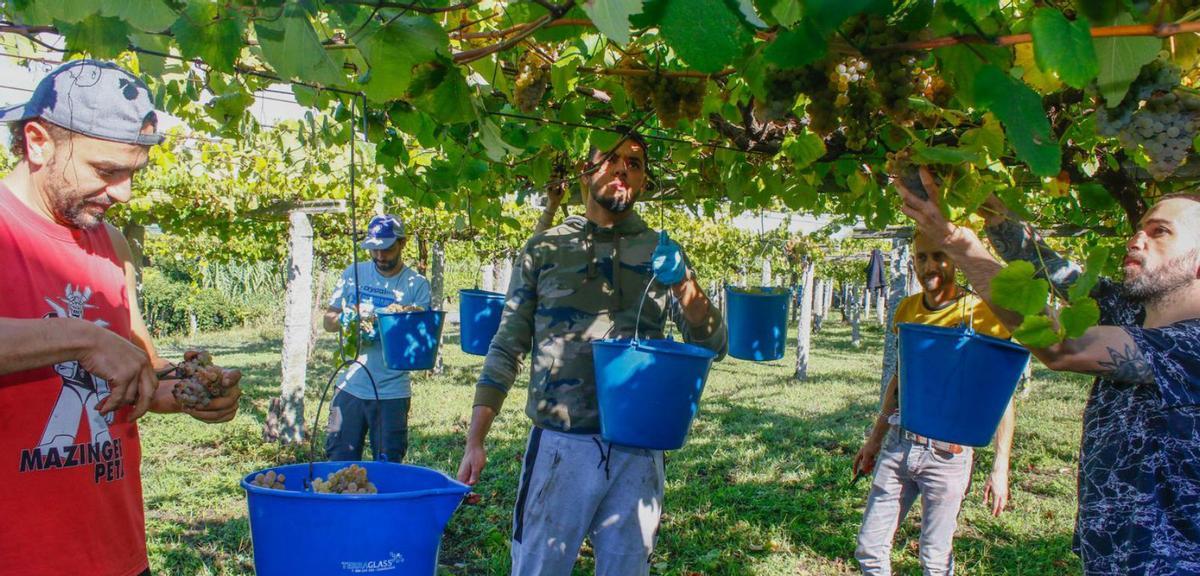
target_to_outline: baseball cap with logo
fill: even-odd
[[[367,228],[366,239],[360,243],[360,248],[371,250],[385,250],[392,246],[399,238],[405,238],[404,225],[400,219],[392,215],[385,214],[373,217]]]
[[[143,82],[131,73],[113,63],[87,59],[69,61],[55,69],[40,81],[28,102],[0,108],[0,122],[13,122],[39,118],[76,133],[100,139],[138,145],[154,145],[163,142],[163,135],[157,132],[143,133],[143,128],[147,123],[157,130],[157,118],[149,90]]]

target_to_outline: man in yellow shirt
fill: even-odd
[[[953,573],[952,541],[962,500],[969,486],[973,455],[973,448],[929,439],[905,430],[899,425],[897,376],[893,376],[886,391],[882,409],[867,440],[856,456],[853,464],[855,475],[875,471],[857,543],[856,557],[864,574],[886,576],[891,573],[890,558],[894,533],[919,494],[923,508],[919,552],[924,576],[948,575]],[[970,321],[977,333],[1006,339],[1011,336],[983,301],[956,284],[956,267],[939,246],[918,235],[914,239],[914,268],[924,292],[903,299],[896,308],[893,330],[901,323],[917,323],[955,328]],[[990,499],[993,515],[999,515],[1006,505],[1008,496],[1008,466],[1015,418],[1011,402],[997,430],[994,466],[984,490],[985,505]],[[921,361],[938,362],[941,358],[928,358]]]

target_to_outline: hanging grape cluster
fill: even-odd
[[[548,87],[550,74],[550,66],[532,51],[526,51],[521,57],[514,91],[515,105],[522,113],[531,113],[535,111],[540,103]]]
[[[794,69],[768,68],[764,85],[766,96],[762,99],[756,99],[754,103],[754,114],[762,123],[781,119],[792,113],[799,95],[806,95],[808,99],[805,109],[807,128],[820,135],[826,136],[836,131],[839,125],[837,109],[837,102],[840,95],[837,80],[831,81],[831,77],[823,67],[815,65]]]
[[[240,370],[226,370],[214,365],[211,354],[205,350],[193,350],[185,351],[184,361],[177,365],[175,373],[178,378],[172,389],[173,395],[184,409],[206,408],[213,399],[223,396],[240,381],[241,375]]]
[[[265,473],[257,473],[251,483],[251,484],[265,488],[276,489],[280,490],[285,489],[286,476],[282,473],[278,474],[272,470]]]
[[[378,490],[374,484],[368,480],[366,469],[354,464],[331,473],[325,480],[319,478],[312,481],[312,490],[317,493],[348,494],[376,494]]]
[[[661,125],[665,127],[676,127],[681,119],[694,120],[700,116],[707,89],[707,81],[703,79],[682,78],[656,72],[646,74],[623,76],[622,83],[633,106],[643,110],[653,107]],[[647,70],[645,66],[636,62],[625,64],[630,69]]]
[[[1125,148],[1141,147],[1150,161],[1146,170],[1158,181],[1171,175],[1184,163],[1191,148],[1193,140],[1200,128],[1200,97],[1191,92],[1179,89],[1180,73],[1178,68],[1165,59],[1161,58],[1144,67],[1120,104],[1113,108],[1100,107],[1096,114],[1098,134],[1116,137]]]
[[[909,98],[917,91],[914,82],[918,75],[916,71],[916,58],[910,53],[887,49],[888,46],[909,40],[908,34],[896,26],[891,26],[885,17],[863,14],[852,21],[846,33],[851,41],[863,49],[870,64],[872,84],[882,103],[882,108],[895,123],[909,123],[913,119]]]
[[[824,137],[839,131],[845,136],[847,149],[858,150],[866,148],[886,118],[897,124],[911,124],[914,118],[909,98],[918,92],[939,106],[949,102],[950,88],[936,75],[922,73],[913,54],[885,49],[890,45],[909,40],[908,34],[889,24],[885,17],[863,15],[851,21],[845,29],[847,38],[862,49],[863,56],[853,55],[793,70],[767,69],[764,85],[765,98],[755,101],[755,116],[764,121],[779,119],[791,112],[800,93],[809,99],[805,109],[809,129]]]

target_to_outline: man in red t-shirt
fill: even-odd
[[[0,122],[10,122],[14,152],[21,161],[0,183],[0,395],[0,565],[1,574],[116,576],[148,574],[140,469],[140,444],[135,420],[148,410],[165,413],[183,412],[171,393],[172,381],[159,381],[155,371],[169,364],[157,356],[138,308],[131,250],[119,231],[102,219],[109,206],[130,200],[132,175],[146,164],[150,146],[161,142],[151,98],[144,83],[116,65],[90,60],[76,60],[59,67],[40,82],[29,102],[0,110]],[[224,422],[235,416],[240,389],[235,385],[230,394],[213,400],[205,409],[185,411],[203,422]]]

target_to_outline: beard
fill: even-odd
[[[1185,255],[1168,261],[1163,265],[1153,270],[1142,269],[1139,273],[1126,277],[1122,284],[1123,292],[1127,298],[1135,302],[1145,304],[1159,302],[1196,280],[1196,265],[1200,250],[1194,250]]]
[[[399,257],[388,260],[374,260],[374,264],[380,272],[386,273],[394,271],[399,266]]]
[[[635,202],[635,198],[621,199],[614,197],[595,195],[593,197],[598,205],[615,214],[621,214],[626,212],[631,209]]]
[[[91,202],[77,194],[65,177],[65,163],[56,156],[46,168],[47,179],[46,186],[49,193],[49,206],[56,219],[73,227],[85,230],[94,228],[101,225],[104,221],[104,210],[95,215],[87,209],[100,203]]]

